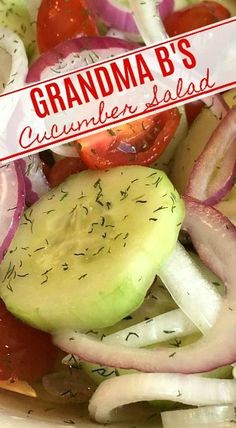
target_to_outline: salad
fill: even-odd
[[[162,418],[163,428],[229,427],[235,425],[236,383],[236,349],[235,342],[236,320],[235,262],[236,250],[236,124],[236,89],[97,133],[97,134],[6,164],[0,164],[0,387],[58,404],[86,404],[91,419],[103,425],[112,422],[117,409],[132,403],[144,403]],[[208,1],[164,0],[56,0],[5,0],[0,2],[0,94],[134,49],[144,44],[150,44],[236,15],[235,0]]]

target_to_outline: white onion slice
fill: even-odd
[[[19,88],[24,85],[28,69],[28,62],[26,52],[22,41],[16,33],[7,28],[0,28],[0,48],[7,52],[11,57],[11,69],[6,83],[1,93],[6,93],[14,90]],[[4,67],[5,63],[1,61],[1,67]],[[1,119],[2,122],[2,116]]]
[[[235,265],[236,243],[236,229],[228,220],[215,210],[189,198],[186,199],[187,213],[185,225],[200,256],[213,271],[218,276],[223,280],[227,289],[226,297],[223,299],[222,308],[215,324],[205,336],[189,346],[176,349],[173,353],[173,348],[143,349],[128,348],[124,346],[105,343],[78,332],[62,331],[55,334],[54,341],[64,351],[78,356],[87,361],[118,368],[131,368],[145,372],[164,372],[193,373],[206,372],[225,365],[234,363],[236,359],[235,335],[236,327],[235,313],[236,309]]]
[[[224,380],[204,378],[192,375],[171,374],[141,373],[139,374],[131,374],[113,378],[102,382],[90,400],[89,408],[90,416],[100,423],[109,423],[112,419],[112,411],[117,408],[124,405],[141,401],[164,400],[169,400],[190,405],[206,405],[227,404],[236,403],[236,380]]]
[[[0,54],[1,74],[3,75],[4,81],[0,85],[0,94],[2,95],[15,90],[23,86],[24,86],[26,77],[28,70],[28,60],[23,42],[16,33],[7,28],[0,27]],[[2,103],[0,126],[0,142],[5,146],[6,125],[15,108],[15,105],[12,100],[7,98],[4,104]]]
[[[215,204],[225,196],[230,190],[234,183],[236,171],[234,167],[236,160],[236,108],[232,108],[220,123],[212,135],[206,146],[194,165],[189,181],[186,192],[186,194],[205,202],[207,204]],[[222,165],[223,173],[220,174],[220,179],[211,188],[212,190],[209,194],[209,186],[213,175],[219,163],[223,158]],[[224,158],[226,158],[225,164],[224,162]]]
[[[64,144],[59,146],[51,147],[51,151],[60,156],[67,157],[75,157],[75,158],[79,157],[78,151],[76,149],[74,143],[70,144]]]
[[[182,427],[193,428],[199,427],[205,428],[209,426],[208,424],[212,424],[212,427],[217,428],[219,423],[228,422],[235,420],[235,410],[233,405],[221,405],[216,406],[206,406],[198,408],[182,410],[170,411],[162,412],[161,415],[163,426],[163,428],[184,428]]]
[[[25,189],[23,176],[18,161],[3,165],[0,162],[0,228],[1,232],[0,237],[0,262],[2,261],[18,227],[25,204]]]
[[[36,202],[42,196],[49,191],[49,186],[46,178],[43,171],[42,167],[42,163],[38,154],[34,154],[19,160],[23,174],[24,174],[26,195],[26,206],[30,206]]]
[[[177,243],[176,248],[159,273],[161,279],[177,304],[182,310],[201,331],[202,333],[206,333],[212,326],[214,324],[221,306],[221,297],[211,282],[206,279],[199,268],[192,259],[191,257],[180,243]]]
[[[112,344],[116,345],[120,344],[127,347],[138,348],[152,345],[173,339],[187,336],[197,332],[198,330],[189,318],[179,309],[176,309],[147,320],[118,331],[102,338],[103,343]],[[68,355],[63,360],[63,364],[70,365],[72,361],[72,356]],[[74,355],[73,358],[77,359]]]
[[[103,338],[104,343],[113,344],[121,344],[124,346],[137,348],[138,347],[143,347],[166,341],[166,340],[183,337],[194,333],[198,331],[196,327],[186,315],[181,310],[178,309],[170,311],[127,328],[107,336]]]
[[[130,9],[132,10],[135,18],[136,24],[143,39],[146,45],[148,45],[160,42],[166,40],[168,37],[162,22],[159,12],[160,0],[144,0],[146,1],[138,0],[129,0]]]

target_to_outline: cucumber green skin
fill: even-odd
[[[116,324],[103,330],[98,332],[99,336],[112,334],[116,332],[124,329],[150,318],[152,318],[166,312],[176,309],[177,306],[171,296],[158,277],[157,277],[154,283],[140,308],[139,308],[126,319],[122,320]],[[85,372],[91,377],[94,382],[98,385],[104,380],[119,375],[135,373],[135,370],[116,369],[89,363],[81,360],[81,365]]]
[[[0,267],[0,294],[9,310],[17,317],[36,328],[51,332],[61,329],[72,328],[84,331],[111,326],[138,308],[141,304],[155,276],[175,246],[184,213],[184,205],[178,194],[164,172],[140,166],[117,167],[107,171],[85,171],[71,177],[56,189],[52,190],[33,206],[26,211],[8,252]],[[166,207],[155,212],[159,207]]]
[[[2,2],[0,2],[0,27],[6,27],[10,29],[16,33],[20,37],[24,43],[29,60],[33,59],[36,53],[37,48],[35,27],[32,22],[25,3],[25,0],[14,0],[14,2],[11,0],[5,0]]]

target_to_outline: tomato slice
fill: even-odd
[[[158,159],[170,142],[174,135],[180,121],[180,115],[177,108],[170,110],[139,120],[104,131],[78,141],[78,148],[81,158],[85,165],[92,169],[105,169],[109,167],[128,165],[149,165],[153,163]]]
[[[180,10],[174,12],[167,17],[164,22],[165,27],[167,32],[169,36],[173,36],[181,34],[198,28],[203,27],[228,18],[230,17],[230,13],[225,7],[218,3],[214,1],[203,1],[203,2],[192,5]]]
[[[195,4],[174,12],[167,17],[164,22],[165,27],[167,32],[171,37],[177,35],[220,21],[226,19],[230,17],[230,13],[225,7],[218,3],[214,1],[203,1],[203,2]],[[195,102],[189,103],[185,106],[187,118],[190,126],[191,124],[203,108],[203,103],[200,101],[193,101]]]
[[[55,46],[59,43],[77,36],[77,35],[86,36],[95,36],[99,35],[95,19],[88,7],[86,0],[42,0],[38,15],[37,24],[37,39],[40,52],[46,51]]]
[[[88,168],[84,165],[80,158],[68,157],[67,157],[60,160],[54,164],[47,175],[47,178],[49,183],[51,187],[54,187],[62,183],[68,177],[73,174],[84,170]]]
[[[189,125],[193,124],[192,123],[202,110],[204,106],[204,103],[200,100],[196,100],[198,101],[194,101],[185,105],[185,109],[188,122]]]
[[[52,369],[58,354],[58,349],[51,344],[51,336],[47,334],[32,328],[24,324],[15,318],[6,308],[3,302],[0,300],[0,379],[5,380],[10,379],[14,380],[18,379],[30,382],[38,380]]]

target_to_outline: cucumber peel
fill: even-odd
[[[183,202],[164,172],[140,166],[117,167],[106,171],[85,171],[71,177],[60,186],[42,197],[36,204],[26,211],[8,252],[0,267],[0,293],[8,309],[17,317],[35,327],[50,332],[65,328],[84,331],[111,326],[138,308],[142,303],[155,276],[175,246],[184,214],[184,206]]]

